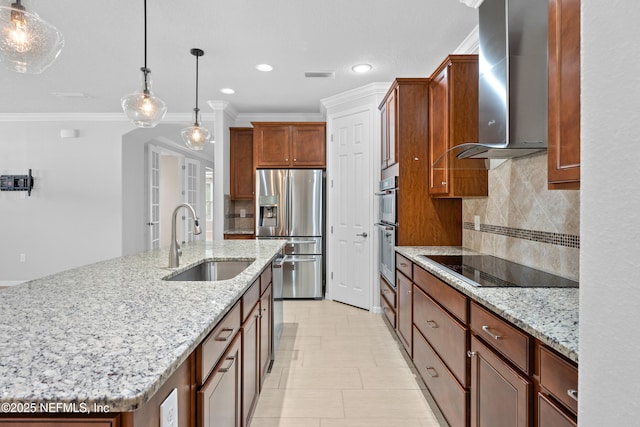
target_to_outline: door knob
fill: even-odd
[[[366,238],[369,235],[365,232],[358,234],[355,235],[358,236]]]

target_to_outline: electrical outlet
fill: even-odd
[[[167,398],[164,400],[160,406],[160,427],[178,427],[178,401],[177,388],[174,388]]]
[[[246,209],[240,209],[240,217],[242,218],[246,218]]]
[[[22,253],[22,255],[21,253],[19,257],[20,261],[21,262],[26,262],[26,254]]]
[[[474,228],[476,231],[480,231],[480,216],[478,215],[474,215]]]

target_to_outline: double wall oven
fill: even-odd
[[[397,224],[397,214],[396,207],[397,203],[398,177],[394,176],[380,181],[379,190],[375,195],[379,198],[379,221],[374,225],[378,228],[379,236],[379,269],[381,274],[391,286],[395,287],[395,252],[394,248],[397,242],[396,238]]]

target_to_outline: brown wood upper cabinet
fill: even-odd
[[[326,168],[326,122],[302,122],[298,123],[276,122],[253,122],[254,130],[254,162],[255,168],[272,168],[276,167],[291,168]]]
[[[548,70],[548,189],[580,189],[580,6],[580,0],[549,0]]]
[[[445,154],[451,148],[459,144],[478,141],[478,55],[449,55],[431,77],[429,99],[429,156],[431,165],[429,176],[429,192],[432,197],[471,197],[488,195],[488,176],[483,159],[457,159],[452,152]]]
[[[230,196],[231,200],[252,200],[254,196],[254,183],[253,148],[253,128],[244,128],[232,127],[230,130]]]
[[[398,94],[397,82],[389,91],[385,99],[379,108],[381,115],[381,169],[385,169],[390,166],[396,163],[397,143],[398,140],[396,130],[397,92]]]

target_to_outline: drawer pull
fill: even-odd
[[[404,267],[408,267],[408,264],[404,263],[405,262],[400,262],[400,266]]]
[[[467,351],[467,355],[470,359],[471,358],[477,354],[475,351],[468,351],[470,350]]]
[[[227,366],[219,368],[219,372],[223,372],[224,373],[229,371],[229,370],[233,365],[235,361],[235,356],[232,356],[225,359],[230,362],[229,363]]]
[[[432,320],[426,320],[427,325],[431,328],[437,328],[438,326],[436,322]]]
[[[391,292],[387,289],[383,289],[383,293],[388,293]]]
[[[427,373],[430,377],[434,378],[438,377],[438,374],[434,367],[427,367],[426,369]]]
[[[578,400],[578,391],[574,389],[568,389],[567,391],[567,395],[573,399],[577,402]]]
[[[230,338],[234,331],[234,328],[224,328],[220,331],[222,332],[215,338],[215,341],[219,341],[226,342]],[[227,335],[223,337],[222,334],[224,332],[228,332],[228,334]]]
[[[492,333],[489,327],[490,326],[484,325],[482,326],[482,330],[492,337],[493,339],[498,340],[502,339],[502,336]]]

